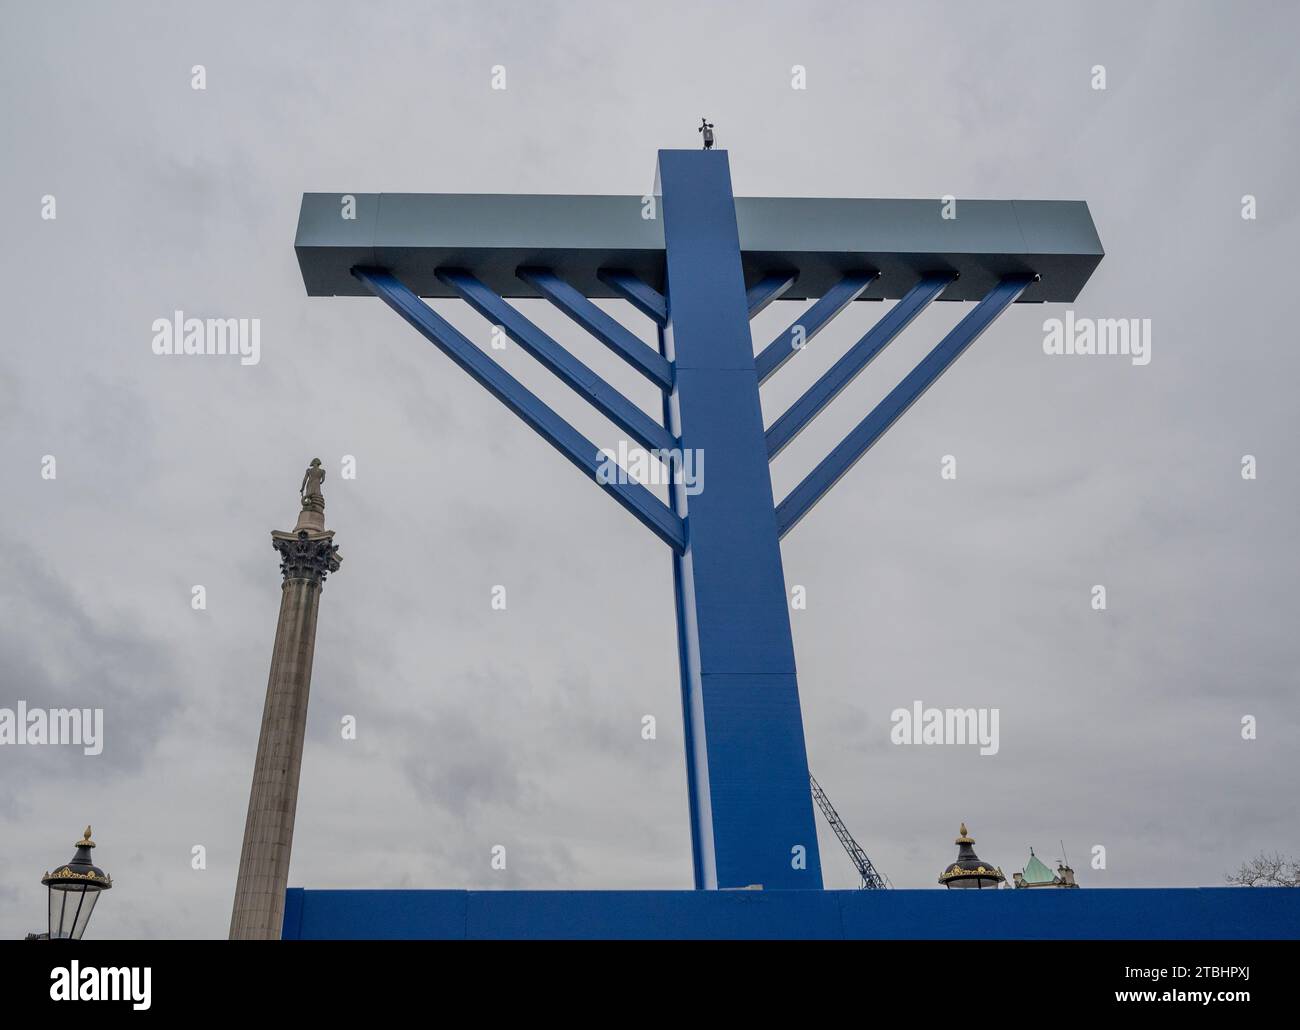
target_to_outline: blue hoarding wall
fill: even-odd
[[[286,892],[284,939],[914,939],[1294,939],[1300,936],[1300,890],[1258,888],[819,891],[504,891],[307,890],[295,887]]]

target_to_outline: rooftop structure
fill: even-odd
[[[1062,861],[1058,866],[1058,871],[1054,875],[1049,867],[1037,858],[1032,847],[1030,847],[1030,858],[1023,871],[1013,873],[1013,883],[1016,888],[1036,888],[1041,887],[1064,888],[1076,888],[1080,886],[1075,882],[1073,870]]]

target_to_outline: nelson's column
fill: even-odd
[[[327,574],[338,570],[341,560],[333,541],[334,532],[324,528],[324,499],[320,489],[325,475],[319,459],[313,459],[300,487],[302,508],[293,531],[272,531],[272,544],[281,557],[282,593],[240,861],[230,932],[230,939],[280,939],[299,784],[320,594]]]

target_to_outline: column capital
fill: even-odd
[[[272,531],[272,546],[281,556],[281,572],[285,582],[292,580],[304,580],[320,586],[328,574],[338,571],[342,559],[333,543],[334,532],[299,529],[295,532]]]

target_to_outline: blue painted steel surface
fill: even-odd
[[[749,201],[751,236],[763,245],[743,256],[726,151],[660,151],[657,187],[662,191],[662,252],[634,268],[586,266],[625,232],[621,206],[603,205],[610,240],[583,241],[582,288],[555,273],[545,247],[523,247],[526,264],[503,266],[516,250],[472,248],[490,283],[475,274],[419,260],[421,233],[476,233],[470,226],[442,225],[458,208],[429,208],[407,254],[399,218],[385,247],[398,263],[411,262],[422,289],[450,290],[505,332],[646,448],[681,447],[696,452],[703,490],[687,494],[685,483],[672,485],[672,510],[637,483],[599,484],[672,547],[695,885],[719,900],[699,904],[676,893],[314,892],[289,898],[287,936],[352,936],[335,919],[383,927],[385,936],[424,936],[430,924],[471,927],[470,936],[927,936],[887,925],[921,916],[949,934],[939,913],[962,909],[946,892],[887,892],[916,899],[897,909],[861,908],[859,892],[823,893],[779,540],[1034,279],[1024,256],[1042,251],[1075,277],[1058,287],[1069,293],[1100,259],[1100,246],[1084,206],[1044,208],[1039,227],[1017,244],[1002,207],[983,207],[962,265],[965,294],[973,281],[992,285],[975,309],[777,507],[773,502],[769,463],[940,292],[953,293],[955,271],[923,273],[918,284],[909,262],[940,243],[912,203]],[[900,262],[882,253],[877,293],[905,297],[764,434],[758,387],[793,354],[796,334],[808,341],[848,304],[864,295],[879,276],[856,233],[840,219],[929,243]],[[593,445],[383,268],[353,267],[355,277],[595,480],[601,459]],[[531,288],[666,391],[661,427],[504,300]],[[825,293],[755,359],[749,317],[786,292],[807,294],[804,269]],[[659,326],[660,354],[590,302],[593,283],[626,299]],[[305,275],[340,249],[300,223],[298,248]],[[774,249],[784,231],[816,237],[817,250],[800,254],[799,290],[796,279]],[[565,225],[561,213],[582,208],[589,197],[543,208]],[[987,261],[979,247],[1005,243],[1006,255]],[[522,210],[542,210],[528,198],[505,198]],[[713,890],[763,884],[763,893]],[[1106,901],[1083,903],[1110,919]],[[1032,892],[1076,898],[1082,892]]]
[[[667,316],[665,298],[633,273],[618,270],[602,269],[598,275],[599,280],[608,286],[660,326],[665,325]]]
[[[673,382],[671,366],[662,356],[620,323],[551,271],[539,268],[520,268],[517,273],[519,278],[531,285],[555,306],[653,383],[666,391],[671,390]]]
[[[836,315],[868,289],[875,276],[872,272],[848,274],[812,305],[770,344],[761,351],[755,360],[760,384],[764,382],[796,352],[796,341],[801,340],[805,344],[818,334]]]
[[[763,886],[768,889],[822,888],[786,595],[754,360],[727,155],[716,151],[659,151],[659,167],[666,260],[668,322],[663,333],[665,356],[675,364],[676,388],[669,398],[670,426],[683,447],[704,455],[703,490],[692,497],[676,486],[673,499],[688,528],[686,549],[675,561],[692,828],[697,888]]]
[[[782,273],[766,276],[747,291],[748,314],[751,319],[763,311],[769,304],[778,299],[795,285],[797,275]]]
[[[1003,279],[873,410],[778,506],[777,515],[780,535],[784,536],[884,433],[947,369],[956,359],[1024,290],[1033,281],[1031,276],[1017,276]]]
[[[422,298],[454,295],[433,273],[440,267],[463,267],[502,297],[534,297],[537,291],[515,275],[519,266],[545,265],[589,298],[623,296],[598,274],[609,268],[631,273],[656,290],[664,290],[664,237],[661,218],[647,218],[642,197],[361,193],[304,194],[294,244],[305,287],[311,296],[363,296],[365,291],[350,274],[351,267],[386,267]],[[925,273],[946,269],[961,274],[945,294],[945,300],[977,301],[1003,277],[1032,270],[1043,277],[1026,291],[1023,302],[1073,302],[1104,254],[1085,202],[961,199],[959,219],[943,219],[939,200],[736,197],[735,209],[746,284],[776,272],[797,273],[797,281],[783,299],[815,299],[829,292],[846,273],[868,268],[881,273],[870,291],[874,299],[898,299]],[[355,200],[356,219],[340,218],[340,199],[347,194]]]
[[[919,939],[992,940],[1142,939],[1271,940],[1300,938],[1300,891],[1262,888],[1098,889],[1084,887],[1076,890],[716,891],[327,891],[292,888],[286,894],[284,939]]]
[[[358,268],[353,272],[369,289],[561,452],[567,458],[595,480],[600,461],[597,448],[396,279],[384,270]],[[685,547],[685,534],[682,520],[648,490],[634,481],[622,483],[615,481],[598,484],[677,552]]]
[[[631,436],[635,442],[648,449],[674,450],[677,442],[668,431],[535,325],[510,304],[467,273],[453,269],[441,269],[437,277],[456,290],[465,301],[491,323],[501,326],[505,333],[567,385],[583,396],[599,411]]]
[[[795,402],[767,431],[766,438],[769,457],[773,458],[787,445],[922,311],[937,297],[951,280],[951,275],[941,274],[924,278]]]

